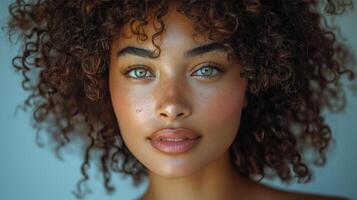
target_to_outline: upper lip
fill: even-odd
[[[164,128],[157,131],[150,135],[149,139],[153,140],[172,139],[195,139],[201,137],[200,135],[192,130],[185,128],[179,127],[181,128]]]

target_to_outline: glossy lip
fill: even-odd
[[[195,139],[199,137],[200,137],[200,135],[189,129],[183,128],[164,128],[152,134],[149,138],[150,140],[154,140],[171,139]]]
[[[162,129],[152,134],[148,139],[149,139],[152,146],[158,150],[162,152],[171,154],[182,153],[187,151],[194,147],[195,145],[199,143],[201,137],[202,136],[189,129],[181,128],[165,128],[167,129]],[[165,139],[175,139],[180,141],[165,141]]]

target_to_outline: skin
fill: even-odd
[[[159,58],[151,58],[125,53],[118,56],[118,52],[128,46],[152,50],[156,49],[151,42],[151,35],[156,32],[151,19],[149,25],[144,28],[145,32],[150,38],[145,41],[139,41],[131,32],[128,24],[123,26],[123,30],[112,44],[109,77],[109,87],[114,110],[124,142],[133,154],[148,170],[149,185],[147,190],[140,199],[146,200],[181,199],[191,200],[198,199],[216,200],[220,199],[265,199],[269,197],[280,199],[291,199],[302,197],[301,194],[280,191],[254,182],[238,175],[229,159],[229,148],[236,136],[239,128],[242,109],[246,106],[245,92],[247,87],[247,80],[239,76],[241,67],[236,59],[228,60],[225,50],[216,50],[189,57],[185,56],[185,52],[197,47],[214,42],[209,40],[203,35],[195,41],[192,35],[194,31],[191,21],[173,8],[175,4],[171,4],[168,13],[163,19],[166,29],[159,40],[161,54]],[[168,126],[183,127],[193,130],[202,136],[200,143],[188,152],[173,155],[160,152],[152,146],[147,138],[157,130]],[[204,68],[206,63],[216,63],[224,72],[220,72],[212,68]],[[140,65],[146,69],[133,69],[125,76],[127,66]],[[211,79],[204,79],[203,74],[208,70],[213,69]],[[304,199],[315,197],[305,194]]]

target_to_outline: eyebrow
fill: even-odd
[[[197,47],[196,47],[186,52],[185,52],[184,56],[188,58],[204,54],[209,52],[216,51],[222,51],[226,52],[226,49],[224,45],[216,42],[211,43],[207,44]],[[123,56],[127,54],[148,58],[154,58],[152,57],[151,56],[151,51],[147,49],[130,46],[127,46],[127,47],[120,49],[117,53],[117,57]]]

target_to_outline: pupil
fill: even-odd
[[[145,75],[144,70],[142,70],[138,69],[140,70],[136,71],[137,72],[136,75],[140,77],[142,77],[142,75]]]
[[[204,75],[209,75],[210,73],[210,69],[208,68],[204,68],[203,71]]]

